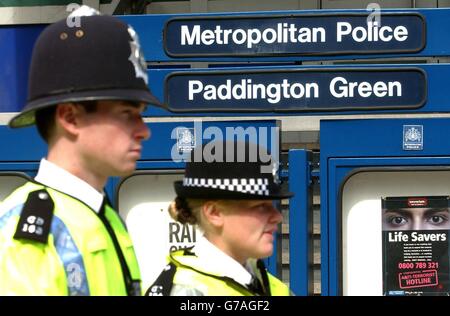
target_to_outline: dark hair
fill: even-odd
[[[45,108],[39,110],[35,112],[35,123],[38,131],[42,139],[48,144],[50,135],[51,135],[51,130],[53,129],[55,121],[56,106],[53,106]]]
[[[35,123],[38,131],[43,140],[48,144],[51,135],[55,124],[55,116],[57,104],[56,106],[52,106],[41,109],[35,112]],[[87,113],[94,113],[97,109],[97,100],[92,100],[94,101],[90,101],[72,102],[74,103],[82,105],[85,109]]]
[[[175,201],[174,205],[169,206],[169,213],[173,219],[183,224],[191,224],[193,225],[198,223],[198,220],[189,204],[188,200],[186,198],[182,197],[176,197],[174,203]]]

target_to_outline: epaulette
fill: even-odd
[[[183,255],[186,256],[196,256],[196,255],[193,251],[194,246],[192,246],[190,247],[184,248],[184,250]]]
[[[146,292],[144,296],[169,296],[173,286],[173,281],[176,271],[177,267],[174,263],[170,262],[165,268],[153,284],[149,288]]]
[[[44,189],[30,192],[26,201],[23,207],[14,237],[14,239],[22,239],[33,240],[45,244],[47,243],[49,234],[54,210],[54,203],[47,191]]]

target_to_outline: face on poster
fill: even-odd
[[[420,203],[427,204],[427,200],[424,198],[416,200],[419,201],[419,207],[397,207],[386,209],[384,209],[382,226],[384,231],[421,230],[437,230],[441,229],[450,230],[449,210],[447,206],[443,205],[436,207],[431,207],[427,205],[422,207]],[[413,199],[414,198],[410,198],[410,204]],[[405,203],[409,203],[407,199]]]
[[[449,208],[449,196],[428,196],[424,197],[382,197],[383,275],[383,295],[449,295],[449,265],[448,240],[450,227]]]

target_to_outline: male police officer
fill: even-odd
[[[146,68],[137,35],[130,26],[111,16],[92,15],[79,17],[79,26],[72,27],[64,20],[51,25],[42,32],[34,47],[30,71],[28,102],[22,112],[10,120],[9,125],[14,128],[36,124],[38,131],[48,145],[48,156],[41,161],[36,178],[17,189],[5,199],[0,210],[0,295],[140,295],[140,273],[130,238],[123,223],[116,212],[110,207],[103,193],[103,188],[109,176],[124,176],[133,172],[141,153],[141,142],[150,137],[150,131],[143,121],[141,115],[147,103],[162,106],[148,89]]]

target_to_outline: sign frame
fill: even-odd
[[[266,113],[279,113],[324,112],[343,112],[359,110],[366,110],[371,112],[375,112],[379,110],[412,109],[417,109],[422,107],[427,103],[428,97],[428,77],[426,71],[422,68],[413,66],[407,67],[402,67],[396,68],[383,66],[381,67],[360,67],[356,68],[350,67],[330,67],[320,68],[316,67],[304,68],[269,68],[263,69],[247,68],[249,69],[242,68],[234,70],[180,71],[173,72],[166,76],[164,82],[164,102],[167,106],[169,111],[173,113]],[[181,110],[171,108],[170,103],[170,97],[169,82],[171,78],[183,76],[191,76],[195,75],[195,77],[234,74],[262,74],[266,73],[270,75],[276,73],[308,73],[306,72],[329,73],[350,72],[357,73],[366,72],[370,73],[383,72],[406,72],[409,71],[418,72],[424,77],[423,98],[418,104],[407,105],[377,106],[358,106],[345,108],[332,106],[325,108],[318,107],[312,108],[280,109],[273,107],[265,109],[255,109],[239,107],[228,109],[221,108],[217,109],[207,107],[203,108],[185,109]]]
[[[368,18],[371,12],[339,13],[318,13],[296,14],[275,14],[251,15],[247,14],[239,15],[226,15],[202,16],[202,15],[175,17],[169,19],[164,23],[162,40],[163,44],[163,49],[166,55],[172,58],[201,57],[266,57],[289,56],[326,56],[349,55],[359,54],[363,55],[378,54],[416,53],[421,51],[426,47],[427,37],[427,23],[424,15],[419,12],[408,11],[400,12],[386,12],[380,11],[381,18],[384,16],[394,17],[392,16],[411,16],[418,17],[422,22],[422,35],[420,39],[421,45],[414,49],[399,49],[383,50],[371,49],[358,51],[356,50],[339,50],[323,52],[321,51],[305,53],[297,52],[284,53],[282,52],[264,52],[260,53],[253,51],[246,53],[183,53],[171,52],[168,46],[167,41],[170,24],[182,21],[198,21],[202,20],[206,21],[233,20],[251,20],[277,19],[296,18],[313,18],[322,19],[328,17],[344,18],[347,17],[364,17]]]

